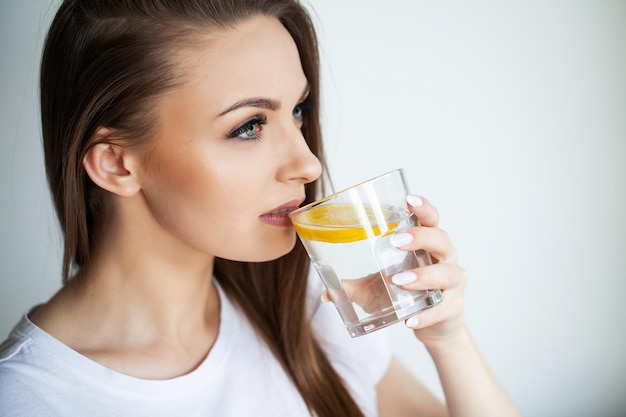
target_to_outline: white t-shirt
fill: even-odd
[[[258,337],[241,311],[220,290],[221,306],[221,318],[218,336],[206,359],[191,373],[168,380],[146,380],[124,375],[109,369],[76,352],[33,324],[25,314],[0,348],[0,416],[78,416],[82,417],[127,416],[273,416],[309,416],[306,406],[292,383],[264,344]],[[348,334],[333,306],[329,302],[317,306],[321,289],[318,278],[313,271],[310,280],[309,303],[314,330],[338,373],[344,378],[356,401],[367,416],[377,416],[375,385],[388,367],[391,352],[383,330],[353,340]]]

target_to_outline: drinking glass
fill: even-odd
[[[425,250],[408,251],[398,249],[389,243],[389,238],[398,231],[420,224],[407,207],[406,198],[408,193],[402,170],[397,169],[311,203],[290,213],[293,225],[324,285],[330,298],[336,307],[350,335],[356,337],[378,330],[438,304],[443,298],[440,290],[410,291],[394,285],[390,278],[397,273],[432,263],[431,255]]]

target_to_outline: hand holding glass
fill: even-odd
[[[352,337],[360,336],[395,323],[441,302],[442,296],[440,290],[410,291],[394,285],[391,281],[392,276],[397,273],[432,263],[430,254],[423,250],[412,251],[400,250],[390,244],[388,239],[396,232],[420,224],[406,206],[407,188],[401,170],[395,170],[307,205],[289,214],[299,236],[324,284],[346,327]]]

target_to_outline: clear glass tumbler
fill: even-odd
[[[420,224],[408,209],[406,203],[407,189],[402,170],[397,169],[318,200],[290,213],[290,217],[297,233],[307,251],[350,335],[356,337],[372,332],[404,319],[441,302],[443,298],[440,290],[409,291],[392,284],[391,277],[396,273],[432,263],[430,254],[425,250],[409,251],[399,250],[389,243],[389,237],[396,232]]]

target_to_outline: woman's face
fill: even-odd
[[[158,134],[148,152],[147,163],[140,165],[139,176],[145,202],[158,227],[176,244],[191,247],[211,255],[237,261],[265,261],[279,257],[291,250],[295,242],[295,234],[285,210],[297,207],[305,197],[304,185],[317,179],[321,173],[321,164],[310,151],[301,133],[302,120],[307,98],[307,82],[294,41],[277,19],[259,16],[245,21],[234,28],[215,33],[200,47],[187,54],[182,63],[186,82],[157,100]]]

